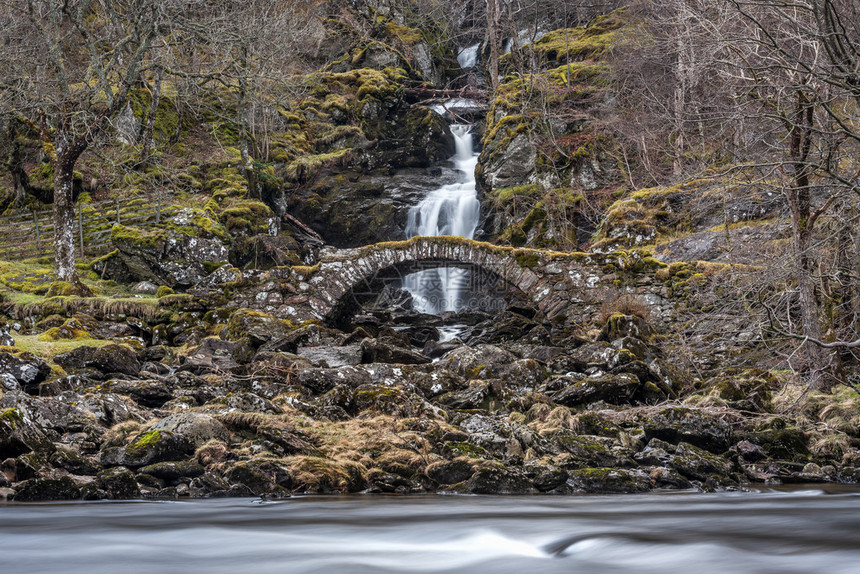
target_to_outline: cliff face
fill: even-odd
[[[621,187],[621,175],[614,156],[612,137],[605,128],[604,118],[609,112],[611,70],[605,58],[617,33],[625,25],[622,11],[598,19],[587,27],[556,30],[504,57],[502,63],[505,73],[487,117],[487,125],[477,173],[483,197],[482,208],[486,218],[484,229],[494,239],[516,246],[547,246],[573,249],[588,244],[608,199]]]

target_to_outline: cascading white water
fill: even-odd
[[[451,130],[456,143],[455,168],[462,173],[461,182],[443,186],[432,192],[418,205],[410,209],[406,229],[406,237],[450,235],[473,239],[479,220],[479,207],[474,173],[478,156],[473,149],[471,125],[452,125]],[[471,272],[463,269],[439,268],[412,273],[404,278],[404,288],[412,294],[414,309],[418,312],[436,314],[447,311],[460,311],[468,305],[469,287]]]
[[[458,57],[458,62],[463,69],[473,68],[477,65],[478,57],[478,51],[481,43],[479,43],[460,50]]]

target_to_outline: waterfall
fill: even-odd
[[[410,209],[406,229],[406,237],[450,235],[473,239],[479,220],[479,207],[474,173],[478,156],[473,149],[471,125],[451,125],[456,145],[455,166],[461,173],[461,182],[443,186],[433,191],[418,205]],[[404,278],[404,288],[412,294],[415,311],[436,314],[447,311],[458,311],[468,306],[467,298],[470,294],[471,272],[463,269],[449,268],[439,268],[412,273]]]
[[[458,62],[463,69],[473,68],[477,65],[478,59],[478,51],[481,43],[478,43],[461,50],[458,55]]]

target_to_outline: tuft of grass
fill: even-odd
[[[38,335],[19,335],[14,337],[16,346],[20,350],[29,352],[46,360],[50,360],[57,355],[65,353],[82,346],[100,347],[112,342],[109,340],[104,340],[89,338],[49,341],[41,340]]]

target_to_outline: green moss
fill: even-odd
[[[133,457],[138,457],[143,456],[146,452],[159,444],[162,439],[162,431],[152,430],[141,435],[126,447],[126,452]]]
[[[13,429],[23,422],[23,418],[17,408],[8,408],[0,413],[0,421],[8,423],[11,428]]]
[[[93,339],[92,334],[81,326],[75,319],[69,319],[63,326],[51,328],[44,332],[38,335],[38,340],[46,342],[54,342],[62,340],[74,340]]]
[[[540,260],[539,253],[532,251],[518,250],[514,252],[515,254],[515,258],[518,264],[523,267],[530,268],[537,266]]]
[[[120,224],[115,224],[111,230],[111,241],[115,244],[124,244],[139,247],[148,250],[160,250],[167,239],[167,233],[162,229],[149,229],[145,230],[134,227],[130,227]]]
[[[162,285],[158,287],[156,294],[157,298],[161,299],[169,295],[174,295],[174,290],[167,286]]]
[[[464,456],[473,459],[485,459],[490,457],[489,453],[482,447],[466,442],[452,441],[444,444],[450,450],[452,457]]]
[[[527,197],[534,196],[542,190],[541,185],[533,184],[518,186],[500,188],[493,190],[497,204],[502,205],[510,201],[519,196],[525,196]]]

